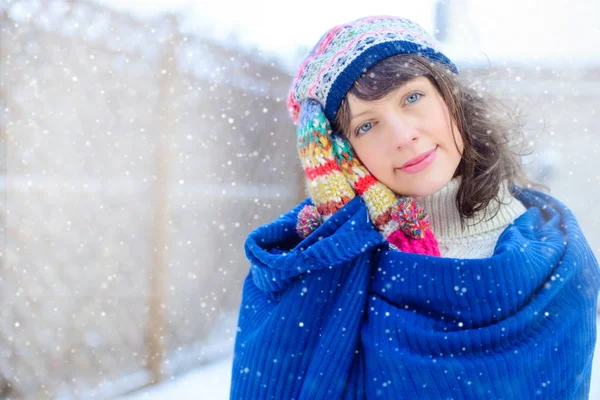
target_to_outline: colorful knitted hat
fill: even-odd
[[[305,100],[311,98],[317,100],[323,107],[328,121],[333,121],[342,101],[356,80],[379,61],[392,56],[403,54],[416,54],[446,66],[453,72],[458,74],[458,69],[454,63],[440,51],[438,46],[422,27],[407,19],[389,16],[372,16],[359,19],[353,22],[334,27],[323,36],[302,63],[293,82],[288,99],[288,108],[295,123],[297,123],[301,105]]]
[[[334,27],[322,37],[301,65],[291,88],[288,99],[288,108],[297,127],[299,156],[307,177],[307,187],[315,207],[307,206],[299,213],[297,231],[302,236],[307,236],[323,222],[346,204],[357,194],[363,198],[374,226],[392,244],[402,251],[434,255],[439,255],[437,241],[430,230],[430,223],[426,211],[417,206],[415,199],[397,195],[371,175],[354,154],[350,143],[340,135],[331,132],[330,122],[334,119],[342,101],[356,80],[379,61],[392,56],[402,54],[417,54],[447,66],[453,73],[458,73],[456,66],[438,50],[434,42],[421,27],[409,20],[395,17],[379,16],[360,19],[351,23]]]

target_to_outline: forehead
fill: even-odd
[[[374,105],[378,103],[382,103],[398,94],[398,92],[406,92],[417,89],[434,89],[433,85],[427,77],[423,76],[418,76],[404,82],[398,87],[392,90],[379,100],[364,100],[360,99],[351,93],[349,93],[347,97],[349,106],[350,106],[351,110],[355,108],[363,108],[370,105]]]

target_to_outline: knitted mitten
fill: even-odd
[[[356,195],[341,170],[333,154],[333,146],[330,125],[323,113],[318,112],[319,104],[312,100],[308,100],[302,110],[297,128],[297,145],[300,158],[307,180],[307,189],[317,210],[310,211],[311,215],[316,211],[324,222],[346,204]]]
[[[367,207],[372,223],[385,239],[402,251],[440,256],[437,241],[429,228],[430,222],[425,210],[417,206],[414,198],[400,197],[380,182],[366,169],[355,155],[349,142],[340,135],[332,134],[330,124],[326,117],[320,104],[312,99],[307,99],[302,106],[298,122],[297,133],[299,156],[307,178],[307,189],[315,206],[305,206],[298,216],[297,232],[303,237],[307,236],[322,223],[351,200],[357,194],[361,196]]]

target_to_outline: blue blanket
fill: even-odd
[[[454,259],[394,252],[369,221],[367,210],[359,195],[304,240],[295,233],[296,216],[308,200],[270,224],[258,228],[249,235],[245,248],[251,266],[243,288],[232,373],[231,399],[511,399],[587,399],[596,333],[596,304],[600,283],[599,266],[571,211],[556,199],[529,189],[514,194],[529,209],[501,234],[492,257],[484,259]]]

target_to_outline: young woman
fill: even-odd
[[[457,68],[417,24],[399,17],[375,16],[334,27],[323,36],[299,68],[287,101],[298,132],[298,150],[307,179],[309,198],[288,213],[249,234],[245,247],[251,266],[243,290],[233,364],[231,399],[485,399],[587,399],[596,333],[595,309],[600,283],[599,266],[570,209],[548,195],[528,188],[517,156],[509,146],[516,127],[485,98],[459,81]]]

